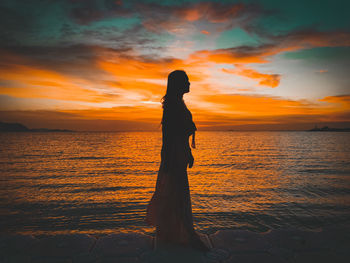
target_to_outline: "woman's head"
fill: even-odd
[[[164,119],[166,114],[169,114],[169,112],[172,112],[180,106],[186,108],[186,106],[183,100],[183,94],[189,92],[189,87],[190,85],[187,74],[182,70],[176,70],[172,72],[168,75],[168,77],[167,90],[165,95],[162,99],[162,105],[163,109],[167,109],[167,111],[164,111],[163,114],[162,122],[160,123],[164,123]]]
[[[189,87],[190,85],[188,77],[184,70],[175,70],[168,75],[168,79],[166,95],[169,99],[170,97],[175,98],[182,98],[182,95],[189,92]]]
[[[183,94],[189,92],[189,87],[190,85],[187,74],[182,70],[176,70],[172,72],[168,75],[168,77],[167,90],[165,95],[162,99],[162,104],[163,108],[167,107],[171,105],[175,105],[179,102],[180,102],[184,105],[185,105],[183,101]]]

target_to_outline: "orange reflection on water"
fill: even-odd
[[[0,168],[3,180],[0,190],[3,209],[1,213],[7,228],[12,232],[37,234],[72,233],[91,233],[100,234],[121,231],[130,231],[153,232],[154,230],[145,224],[144,219],[146,206],[153,193],[160,161],[161,132],[124,132],[122,133],[33,133],[1,134],[3,147],[7,150],[0,155],[1,164]],[[341,222],[348,218],[346,206],[350,200],[349,196],[350,188],[346,182],[350,169],[346,164],[350,158],[348,133],[266,132],[198,132],[197,141],[197,149],[192,149],[195,159],[194,167],[188,170],[194,219],[197,229],[204,231],[212,231],[219,228],[245,227],[258,230],[264,230],[284,225],[318,226],[326,223],[325,219],[334,214],[333,220]]]

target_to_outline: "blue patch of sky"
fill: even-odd
[[[235,29],[228,30],[223,32],[218,38],[216,42],[216,48],[221,49],[242,46],[258,46],[260,43],[259,38],[256,36],[248,33],[244,30],[240,28],[233,28]]]
[[[118,17],[108,18],[94,22],[90,27],[90,29],[92,29],[102,27],[114,27],[121,30],[127,30],[132,28],[132,27],[141,23],[140,18],[136,17],[137,16],[133,16],[131,17]]]
[[[59,35],[60,29],[66,18],[60,2],[43,1],[39,2],[24,1],[20,2],[16,1],[5,1],[0,4],[5,8],[7,8],[11,16],[5,17],[5,23],[11,24],[8,26],[9,34],[22,45],[51,45]]]
[[[318,48],[315,48],[296,51],[283,54],[283,58],[284,57],[288,59],[292,59],[313,60],[313,61],[318,60],[343,60],[350,61],[350,47],[322,47]]]
[[[294,30],[309,29],[323,31],[344,30],[348,30],[350,24],[350,20],[348,17],[348,11],[350,8],[350,2],[345,0],[332,1],[330,0],[306,1],[291,1],[269,0],[243,0],[247,3],[259,3],[267,12],[261,16],[257,24],[272,34],[277,34]]]
[[[46,45],[55,44],[60,37],[62,33],[62,25],[71,23],[69,18],[67,16],[65,10],[61,7],[60,3],[54,2],[49,5],[44,5],[39,8],[40,13],[37,18],[38,20],[38,30],[34,37],[38,42],[38,44],[42,44]]]

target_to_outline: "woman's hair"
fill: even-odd
[[[175,113],[178,106],[186,108],[186,106],[183,99],[183,93],[185,82],[188,78],[186,73],[182,70],[175,70],[168,75],[168,78],[166,94],[163,96],[162,101],[163,115],[162,119],[161,124],[164,124],[164,120],[167,119],[168,114],[173,114]],[[163,110],[168,109],[165,111]]]
[[[183,101],[182,97],[183,93],[183,87],[187,77],[187,74],[182,70],[176,70],[171,72],[168,76],[167,88],[166,93],[163,97],[162,100],[162,105],[163,109],[170,103],[171,105],[171,102],[176,102]]]

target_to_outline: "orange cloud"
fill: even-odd
[[[168,74],[172,71],[176,69],[182,69],[190,73],[189,76],[192,81],[199,81],[205,79],[206,76],[203,73],[201,69],[201,65],[195,63],[191,63],[191,61],[186,61],[179,59],[172,59],[150,60],[147,61],[137,57],[129,57],[117,56],[112,59],[109,59],[101,55],[97,60],[98,67],[111,74],[115,77],[117,81],[123,82],[131,82],[135,83],[138,79],[159,80],[166,80]],[[151,90],[157,93],[158,91],[158,86],[156,90]]]
[[[334,104],[338,104],[340,105],[347,110],[349,110],[350,112],[350,95],[339,95],[337,96],[328,96],[324,98],[319,100],[319,101],[326,102]]]
[[[185,9],[184,11],[183,9],[183,14],[182,14],[184,19],[191,22],[198,20],[201,16],[201,15],[198,9]]]
[[[201,33],[206,35],[210,35],[210,32],[206,31],[207,30],[202,30]]]
[[[244,65],[235,64],[236,69],[222,69],[224,73],[225,72],[230,74],[234,74],[250,78],[259,80],[259,85],[266,86],[270,86],[268,87],[274,88],[278,86],[280,82],[280,75],[276,74],[266,74],[258,72],[252,69],[248,69],[243,66]]]
[[[23,98],[42,98],[73,101],[98,102],[104,102],[108,100],[108,96],[104,96],[103,92],[96,90],[84,88],[84,84],[88,84],[85,80],[69,77],[53,71],[36,67],[37,66],[15,65],[9,65],[7,68],[0,68],[1,81],[2,80],[9,84],[4,84],[0,86],[0,94]]]
[[[0,94],[20,98],[51,99],[65,101],[73,101],[77,103],[87,103],[104,104],[110,107],[114,105],[143,105],[143,103],[157,103],[165,93],[166,89],[166,78],[170,71],[177,69],[184,69],[192,74],[188,74],[192,82],[202,80],[205,76],[198,65],[189,63],[179,59],[175,59],[147,60],[136,56],[126,55],[116,51],[96,47],[95,50],[97,58],[93,63],[92,68],[96,67],[95,71],[100,69],[101,80],[96,78],[92,79],[78,77],[61,73],[36,65],[35,61],[30,61],[17,56],[8,56],[6,67],[0,67]],[[82,108],[81,104],[78,108]]]
[[[100,80],[91,80],[64,74],[35,65],[35,62],[24,59],[18,56],[13,56],[7,55],[8,64],[4,67],[0,67],[0,94],[20,98],[27,98],[50,99],[66,101],[74,101],[77,103],[97,103],[132,104],[144,100],[160,100],[161,94],[165,94],[165,86],[160,84],[144,82],[143,79],[165,79],[168,73],[161,70],[161,64],[122,57],[116,52],[108,52],[109,58],[118,55],[117,59],[118,63],[114,63],[101,59],[101,64],[96,64],[113,75],[107,74],[102,75]],[[166,63],[175,67],[177,66],[177,60],[170,60]],[[104,49],[97,49],[96,52],[99,52],[105,56]]]
[[[229,115],[240,115],[242,116],[247,115],[262,116],[273,115],[280,114],[278,115],[289,114],[311,114],[315,113],[313,108],[309,106],[309,104],[298,101],[289,100],[283,99],[277,97],[259,96],[250,95],[230,94],[219,94],[215,95],[204,96],[203,99],[209,102],[217,104],[219,112],[223,112]]]

